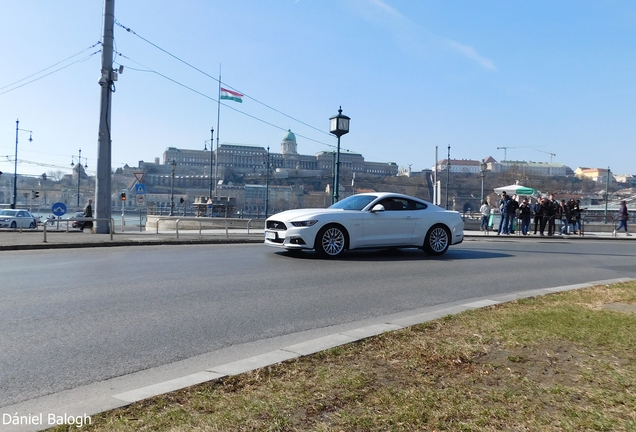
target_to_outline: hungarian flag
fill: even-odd
[[[244,94],[239,93],[228,89],[222,88],[220,90],[220,99],[223,100],[231,100],[237,102],[242,103]]]

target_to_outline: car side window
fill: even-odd
[[[411,200],[406,200],[407,202],[405,206],[405,209],[412,210],[422,210],[427,208],[426,204]]]
[[[16,216],[19,217],[26,217],[26,216],[25,212],[21,211],[19,212],[18,212]]]

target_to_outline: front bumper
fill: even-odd
[[[313,240],[310,245],[308,242],[307,235],[301,235],[306,233],[301,233],[306,230],[293,229],[289,230],[276,230],[266,229],[264,232],[264,242],[267,246],[290,250],[309,250],[313,249]]]

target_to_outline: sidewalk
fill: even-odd
[[[199,236],[199,230],[180,230],[178,238],[175,231],[163,231],[158,234],[154,231],[135,231],[131,228],[129,232],[119,233],[114,233],[112,241],[109,234],[91,234],[88,230],[81,232],[77,230],[59,231],[47,229],[46,240],[44,243],[44,234],[41,228],[36,231],[25,230],[21,232],[9,230],[0,231],[0,250],[18,250],[91,247],[138,246],[169,244],[173,245],[184,244],[218,244],[241,243],[263,243],[263,231],[251,229],[249,233],[243,229],[233,229],[226,233],[225,229],[203,230]],[[636,235],[629,237],[620,232],[617,237],[613,237],[611,232],[590,232],[581,237],[577,235],[549,236],[542,237],[537,235],[523,236],[515,234],[509,235],[498,235],[494,232],[486,233],[474,230],[464,230],[465,238],[479,238],[485,240],[492,240],[511,241],[515,240],[530,241],[539,239],[543,241],[566,240],[576,241],[581,240],[636,240]]]

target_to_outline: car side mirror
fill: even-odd
[[[376,204],[371,210],[372,213],[376,212],[380,212],[385,211],[385,207],[381,204]]]

